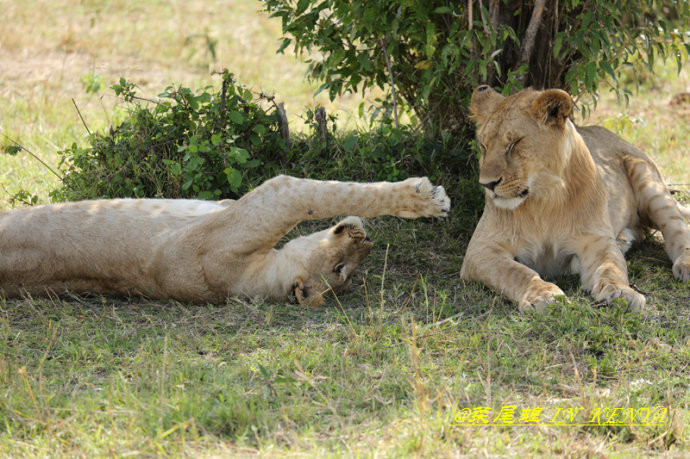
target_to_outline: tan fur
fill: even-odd
[[[644,225],[660,229],[664,236],[666,250],[673,263],[673,274],[682,281],[690,281],[690,230],[683,217],[688,212],[674,200],[665,185],[654,162],[638,149],[602,127],[575,127],[569,118],[573,107],[569,94],[559,90],[524,90],[505,98],[485,85],[476,89],[472,97],[471,108],[478,125],[477,137],[483,151],[480,163],[480,183],[486,187],[485,209],[469,244],[461,271],[463,279],[483,282],[518,304],[520,310],[541,309],[563,293],[559,286],[541,279],[568,271],[579,272],[584,287],[592,292],[597,301],[611,302],[616,298],[626,299],[631,309],[639,310],[645,306],[645,298],[629,286],[624,253],[641,233]]]
[[[75,202],[19,209],[0,215],[0,293],[10,297],[73,291],[146,296],[150,298],[205,302],[222,302],[229,296],[262,297],[278,301],[292,294],[300,304],[320,305],[324,300],[321,294],[330,288],[338,290],[348,286],[353,272],[372,247],[359,217],[348,217],[332,228],[292,240],[277,251],[273,246],[299,222],[348,215],[367,217],[395,215],[407,218],[446,216],[451,203],[442,187],[435,187],[425,178],[414,178],[395,183],[371,183],[329,182],[278,176],[268,181],[236,201],[227,200],[218,202],[180,200],[128,199]]]

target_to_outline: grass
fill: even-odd
[[[464,242],[441,243],[458,239],[453,222],[422,224],[395,220],[378,223],[374,241],[391,248],[377,251],[363,266],[363,275],[352,291],[320,309],[297,308],[293,305],[233,300],[224,305],[196,305],[101,298],[13,301],[2,304],[0,379],[3,385],[0,401],[0,451],[6,455],[60,455],[127,454],[207,455],[233,453],[320,454],[419,454],[423,455],[614,454],[646,455],[668,451],[683,451],[687,443],[690,316],[687,309],[690,292],[673,279],[661,245],[651,240],[632,253],[631,280],[648,295],[649,309],[643,316],[625,313],[622,308],[595,305],[578,289],[576,278],[559,278],[572,302],[558,305],[543,316],[526,316],[478,284],[465,285],[456,277]],[[488,405],[495,413],[509,405],[542,408],[547,420],[560,408],[583,407],[589,418],[596,408],[662,406],[672,410],[665,423],[652,427],[452,427],[453,417],[461,409]]]
[[[690,409],[690,288],[674,280],[663,246],[652,236],[628,256],[631,282],[648,297],[644,315],[627,314],[620,306],[598,306],[579,287],[575,276],[555,280],[571,298],[542,315],[521,315],[515,307],[479,284],[463,284],[458,275],[475,212],[463,207],[463,196],[455,196],[452,218],[437,223],[383,218],[368,222],[376,247],[362,267],[351,291],[315,310],[286,304],[230,300],[224,305],[200,305],[102,297],[78,297],[46,300],[0,301],[0,456],[182,456],[265,455],[572,456],[688,455]],[[257,2],[180,2],[58,1],[38,7],[38,2],[5,2],[0,24],[0,75],[1,129],[53,165],[57,148],[84,140],[85,132],[70,100],[74,98],[92,129],[105,128],[118,114],[107,91],[87,95],[78,79],[92,71],[112,85],[121,75],[138,82],[145,94],[154,95],[173,80],[193,87],[213,82],[208,65],[229,67],[245,83],[277,93],[292,113],[311,103],[312,87],[300,80],[305,67],[288,56],[273,56],[280,25],[256,13]],[[627,109],[604,95],[591,121],[607,125],[652,155],[673,184],[690,183],[688,106],[669,107],[671,96],[690,87],[687,71],[676,77],[661,69],[661,80],[646,83]],[[667,407],[670,414],[657,426],[514,427],[452,426],[457,411],[486,406],[495,414],[506,406],[543,409],[542,419],[551,419],[560,408],[583,408],[580,420],[593,416],[598,408]],[[1,208],[9,208],[8,196],[20,188],[39,193],[43,200],[55,181],[49,172],[25,155],[0,157]],[[203,38],[184,39],[197,33],[218,39],[215,63],[205,52]],[[344,107],[354,114],[357,100],[343,100],[328,110]],[[298,234],[327,226],[323,223],[300,225]]]

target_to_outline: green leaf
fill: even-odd
[[[228,117],[233,123],[237,124],[241,124],[244,122],[244,118],[243,114],[237,111],[231,111],[228,113]]]
[[[234,161],[240,164],[242,164],[246,163],[250,155],[249,154],[247,150],[242,148],[236,147],[232,147],[230,151],[230,154]]]
[[[11,156],[14,156],[18,154],[22,149],[23,148],[17,145],[4,145],[2,148],[5,153]]]
[[[219,134],[213,134],[211,137],[211,141],[212,145],[216,147],[220,144],[221,140],[221,135]]]
[[[295,12],[295,16],[298,16],[304,13],[309,5],[310,4],[310,0],[299,0],[297,4],[297,7]]]
[[[265,380],[270,380],[271,378],[270,374],[266,368],[262,365],[259,363],[257,363],[258,368],[262,376]]]
[[[438,7],[435,9],[433,11],[434,14],[448,14],[452,13],[452,11],[450,7],[444,6],[440,6],[442,7]]]
[[[592,88],[595,84],[597,79],[597,67],[596,62],[592,61],[587,64],[586,69],[585,84],[588,89]]]
[[[349,136],[343,140],[343,149],[348,153],[352,152],[352,151],[355,147],[357,143],[357,137],[355,136]]]
[[[230,186],[233,191],[237,191],[241,183],[242,177],[241,173],[236,169],[231,167],[227,167],[224,171]]]
[[[555,39],[554,43],[553,52],[554,57],[559,57],[559,55],[563,42],[563,35],[559,34]]]
[[[291,41],[291,39],[289,38],[284,38],[281,45],[276,52],[277,53],[284,53],[284,50],[290,45]]]
[[[610,64],[606,61],[600,61],[600,66],[607,74],[611,76],[611,77],[614,81],[618,81],[618,80]]]

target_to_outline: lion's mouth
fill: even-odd
[[[526,199],[529,194],[529,189],[530,188],[526,187],[513,197],[505,197],[500,195],[496,193],[492,193],[494,202],[497,207],[508,210],[513,210],[520,206]]]

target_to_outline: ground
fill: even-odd
[[[0,455],[122,455],[209,456],[258,453],[276,455],[319,454],[457,456],[575,455],[610,456],[685,455],[689,443],[690,288],[675,281],[661,243],[653,236],[629,253],[631,282],[648,297],[648,310],[641,315],[627,314],[622,307],[597,305],[579,289],[577,277],[568,276],[555,280],[572,298],[541,315],[521,315],[514,306],[478,284],[463,284],[458,275],[470,231],[455,216],[443,221],[405,221],[389,217],[368,221],[368,229],[376,245],[349,292],[316,310],[284,304],[230,300],[225,305],[200,305],[102,297],[0,302]],[[85,142],[85,130],[70,99],[74,99],[91,130],[107,127],[119,111],[107,89],[86,94],[80,78],[95,73],[109,86],[123,76],[139,84],[143,93],[153,97],[172,81],[196,87],[216,81],[207,71],[228,66],[244,84],[276,94],[292,114],[319,103],[355,119],[359,100],[351,96],[333,103],[310,97],[315,87],[301,80],[306,67],[290,56],[276,55],[280,24],[257,12],[261,4],[246,0],[229,3],[218,1],[131,2],[111,0],[62,0],[50,2],[0,0],[0,132],[18,140],[54,167],[57,150],[74,142]],[[690,91],[690,76],[669,66],[660,68],[660,79],[646,81],[627,107],[604,94],[590,122],[604,124],[647,151],[678,190],[687,190],[690,182],[690,105],[669,106],[674,94]],[[9,196],[22,188],[45,198],[58,179],[24,153],[14,157],[0,156],[0,208],[10,208]],[[669,409],[659,425],[554,426],[568,408],[583,408],[571,424],[586,422],[608,407],[639,411],[644,407]],[[489,406],[491,421],[515,407],[516,421],[530,408],[544,426],[454,426],[457,413]],[[299,226],[297,234],[328,226],[329,221]],[[462,196],[452,196],[455,215],[465,212]],[[208,39],[215,40],[215,61],[208,49]]]

